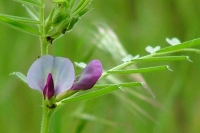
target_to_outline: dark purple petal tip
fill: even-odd
[[[71,90],[86,90],[92,88],[101,76],[102,74],[102,65],[100,61],[98,60],[92,60],[85,68],[82,72],[80,76],[75,80],[75,82],[72,87]]]
[[[49,99],[53,96],[54,96],[55,91],[54,90],[54,84],[53,80],[52,75],[53,74],[49,73],[47,79],[45,87],[43,91],[43,95],[45,100],[47,96],[48,98]]]

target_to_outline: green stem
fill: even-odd
[[[48,133],[49,129],[49,125],[51,116],[53,112],[53,110],[47,107],[47,103],[45,100],[43,103],[43,115],[41,129],[41,133]]]
[[[40,9],[40,23],[41,23],[39,28],[41,33],[40,40],[41,56],[47,54],[48,54],[48,44],[45,38],[45,32],[44,27],[45,23],[44,14],[44,9],[45,3],[44,5],[44,0],[39,1],[41,2],[42,6]],[[53,112],[52,109],[48,108],[47,106],[47,102],[45,101],[43,101],[43,115],[41,129],[41,133],[48,133],[49,129],[49,125],[51,116]]]
[[[45,23],[44,14],[44,6],[45,8],[44,0],[41,0],[42,7],[40,9],[40,24],[41,22],[39,29],[40,27],[41,36],[40,37],[40,41],[41,55],[49,54],[48,53],[48,44],[45,38],[45,32],[44,27]]]

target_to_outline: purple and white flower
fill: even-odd
[[[36,60],[31,66],[27,74],[27,81],[29,86],[33,89],[39,90],[43,93],[44,99],[48,98],[49,99],[53,96],[54,96],[67,91],[68,90],[86,90],[92,88],[96,83],[102,74],[102,66],[100,61],[98,60],[92,60],[86,67],[79,76],[75,79],[75,76],[74,67],[71,61],[67,58],[58,57],[54,57],[50,55],[44,55]]]
[[[80,75],[80,76],[77,77],[74,84],[73,85],[71,89],[74,90],[86,90],[92,88],[98,80],[102,74],[102,66],[100,61],[98,60],[92,60],[85,68]]]

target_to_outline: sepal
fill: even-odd
[[[25,75],[20,72],[13,72],[8,75],[14,75],[22,81],[27,84],[27,79]]]

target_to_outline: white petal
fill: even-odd
[[[54,83],[55,94],[58,94],[65,91],[70,89],[74,81],[75,77],[74,67],[71,61],[68,59],[67,58],[55,57],[53,64],[52,72]]]
[[[43,56],[37,59],[31,66],[27,74],[27,81],[29,86],[33,89],[34,89],[38,90],[43,91],[46,81],[47,77],[48,74],[51,73],[54,60],[54,57],[50,55],[47,55]]]

